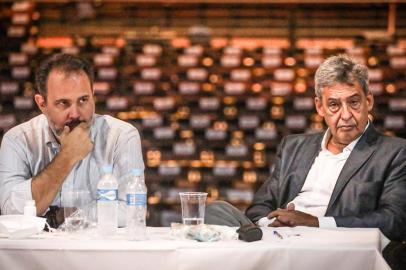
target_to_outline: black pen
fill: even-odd
[[[283,236],[279,233],[277,231],[273,231],[273,234],[277,236],[278,238],[283,239]]]

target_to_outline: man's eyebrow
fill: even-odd
[[[346,100],[349,99],[356,97],[360,97],[360,94],[358,93],[356,93],[352,95],[345,98]],[[330,97],[326,100],[331,101],[338,101],[341,99],[339,98]]]
[[[62,102],[69,102],[69,100],[67,99],[62,98],[62,99],[55,100],[55,104]]]
[[[358,97],[362,96],[358,93],[355,93],[355,94],[348,97],[347,99],[350,99],[356,97]]]
[[[341,99],[337,98],[330,97],[326,100],[331,101],[338,101]]]

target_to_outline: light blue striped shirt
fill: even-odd
[[[0,150],[0,205],[2,214],[13,214],[22,213],[25,201],[32,199],[31,188],[32,178],[39,174],[50,163],[60,150],[60,146],[49,127],[46,116],[42,114],[9,130],[3,137]],[[100,115],[94,114],[93,123],[90,130],[91,141],[95,144],[92,152],[74,166],[51,205],[63,206],[61,202],[64,191],[77,190],[89,190],[93,201],[97,199],[97,184],[102,174],[102,166],[108,164],[113,165],[113,173],[119,181],[119,200],[125,202],[126,175],[134,168],[144,169],[141,146],[140,136],[136,128],[130,124],[107,115]],[[125,209],[120,209],[119,216],[123,213]]]

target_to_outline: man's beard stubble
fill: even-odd
[[[78,120],[80,119],[76,119],[71,121],[70,121],[64,124],[64,125],[62,129],[56,129],[54,124],[50,125],[49,126],[56,139],[59,141],[59,138],[63,131],[66,125],[67,126],[69,127],[69,132],[70,132],[75,128],[81,123],[87,121]]]
[[[65,123],[65,126],[68,126],[70,130],[71,131],[79,125],[81,123],[86,121],[82,121],[78,119],[75,119],[69,122]]]

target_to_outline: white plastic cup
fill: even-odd
[[[198,225],[204,223],[205,203],[207,197],[207,193],[203,192],[179,192],[181,202],[182,214],[182,221],[184,225]]]
[[[23,212],[25,216],[37,216],[36,211],[36,209],[35,200],[26,200]]]
[[[83,190],[77,190],[75,191],[66,191],[62,192],[62,204],[64,211],[65,228],[67,231],[74,232],[82,229],[85,222],[85,218],[84,213],[77,210],[82,210],[89,204],[91,200],[91,196],[89,191]]]

